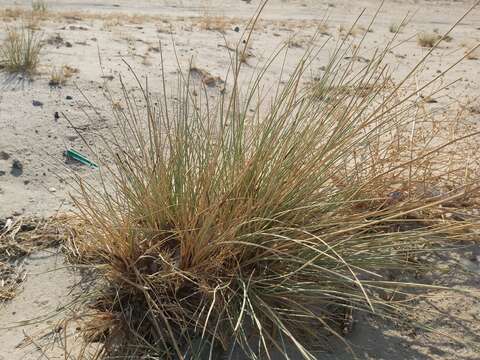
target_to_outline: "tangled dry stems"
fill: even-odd
[[[60,216],[48,219],[38,218],[22,218],[15,220],[10,219],[0,220],[0,303],[14,298],[17,290],[21,285],[25,277],[20,260],[31,254],[32,252],[47,248],[55,247],[67,242],[67,239],[73,234],[71,220],[66,216]]]

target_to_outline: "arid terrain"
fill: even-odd
[[[38,30],[44,43],[37,73],[32,78],[0,72],[0,220],[53,215],[71,210],[69,174],[76,173],[86,178],[94,175],[96,170],[65,158],[64,152],[70,148],[89,155],[87,143],[95,147],[95,134],[111,132],[111,105],[105,96],[108,90],[113,99],[120,96],[120,78],[129,87],[136,87],[129,65],[143,82],[148,76],[148,89],[153,93],[160,92],[162,55],[168,84],[175,84],[178,65],[185,69],[193,67],[192,78],[204,83],[212,95],[222,90],[230,56],[258,5],[258,0],[113,0],[91,1],[53,0],[47,2],[49,10],[32,20],[29,16],[31,1],[0,1],[0,42],[5,36],[5,29],[27,21]],[[254,69],[282,45],[287,44],[288,48],[284,71],[289,73],[309,44],[310,37],[320,28],[317,41],[326,43],[312,66],[312,81],[322,72],[336,44],[346,37],[363,48],[358,62],[369,62],[368,56],[390,40],[405,17],[406,21],[398,32],[395,46],[386,56],[394,77],[402,78],[430,49],[418,41],[418,34],[443,34],[473,5],[474,1],[387,0],[369,28],[369,24],[378,8],[379,1],[313,0],[271,0],[258,22],[245,60],[247,69]],[[436,334],[419,333],[367,318],[355,322],[347,338],[359,359],[480,359],[480,351],[473,346],[459,344],[452,338],[461,338],[467,342],[480,344],[480,258],[468,247],[437,260],[455,263],[455,272],[446,275],[437,283],[468,292],[439,294],[430,306],[440,309],[444,317],[429,320]],[[25,277],[14,299],[0,303],[0,360],[33,359],[64,359],[59,344],[44,346],[45,339],[35,340],[44,330],[55,324],[54,311],[72,300],[71,290],[79,275],[69,270],[60,251],[54,247],[35,252],[17,264]],[[463,122],[478,130],[480,122],[480,49],[470,54],[440,79],[438,83],[421,94],[425,99],[425,111],[433,111],[447,129],[450,119],[461,117]],[[468,50],[480,42],[480,5],[453,29],[447,41],[440,43],[423,67],[418,83],[427,82],[463,57]],[[324,355],[324,359],[350,359],[353,355],[335,343]],[[280,63],[272,65],[265,76],[266,82],[276,82],[282,69]],[[348,35],[350,27],[361,13],[361,18]],[[434,91],[442,86],[448,87],[437,96]],[[419,317],[428,317],[427,311],[420,311]],[[61,79],[54,78],[60,71]]]

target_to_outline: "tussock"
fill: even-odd
[[[19,28],[7,28],[7,36],[0,48],[0,67],[5,70],[11,73],[24,73],[29,75],[33,75],[37,68],[39,62],[40,54],[42,47],[41,36],[33,30],[25,27]]]
[[[415,311],[415,301],[435,290],[435,286],[401,281],[388,275],[391,271],[406,274],[423,271],[435,265],[428,261],[428,249],[445,242],[471,239],[471,231],[479,226],[466,218],[461,223],[445,215],[454,211],[462,213],[478,202],[476,161],[456,161],[452,148],[467,145],[478,133],[443,134],[422,110],[424,105],[419,95],[428,83],[411,92],[409,84],[428,55],[403,80],[392,85],[384,59],[389,49],[379,50],[368,64],[356,62],[358,47],[347,62],[342,61],[351,49],[344,44],[338,48],[316,84],[307,85],[308,65],[318,49],[309,48],[291,75],[282,74],[273,92],[263,93],[263,75],[268,67],[259,69],[246,90],[241,87],[242,58],[233,57],[226,90],[213,103],[207,91],[199,95],[189,76],[191,69],[179,76],[177,94],[171,99],[164,80],[163,96],[153,97],[148,86],[137,79],[140,98],[122,84],[123,104],[111,110],[120,131],[103,142],[113,162],[99,160],[103,187],[99,187],[80,178],[74,198],[85,232],[71,242],[71,258],[97,270],[99,280],[96,290],[85,295],[82,332],[87,342],[101,342],[102,348],[92,357],[184,359],[214,358],[237,351],[252,359],[268,359],[273,353],[296,353],[305,359],[316,359],[317,351],[334,337],[340,337],[351,312],[366,312],[379,317],[407,321]],[[443,141],[433,143],[433,135]]]

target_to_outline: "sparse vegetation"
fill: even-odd
[[[5,70],[12,73],[24,73],[30,75],[34,74],[39,62],[40,52],[42,47],[41,36],[33,30],[25,27],[15,28],[7,28],[6,34],[7,34],[6,38],[0,48],[0,66]]]
[[[139,82],[136,95],[122,81],[123,104],[111,103],[120,134],[104,140],[113,163],[99,159],[103,188],[78,177],[78,195],[74,198],[84,230],[70,245],[70,258],[98,270],[99,281],[96,288],[83,296],[87,308],[84,314],[74,316],[83,320],[81,330],[88,342],[102,343],[98,357],[185,359],[213,358],[236,349],[251,359],[268,359],[273,353],[298,354],[305,359],[316,359],[316,353],[329,336],[341,337],[344,321],[353,310],[381,317],[408,322],[421,292],[424,297],[436,287],[388,276],[389,271],[416,273],[436,266],[428,260],[429,248],[442,242],[469,239],[471,229],[479,225],[464,218],[460,225],[444,216],[445,207],[467,207],[479,197],[472,185],[478,176],[465,162],[444,161],[442,150],[477,133],[440,143],[431,141],[432,128],[421,129],[415,125],[423,120],[417,109],[423,105],[417,90],[409,90],[408,82],[415,77],[415,70],[393,87],[383,62],[388,51],[377,51],[367,66],[355,67],[358,49],[345,65],[342,50],[337,50],[314,86],[305,86],[309,60],[315,53],[311,47],[290,76],[267,94],[263,94],[263,76],[267,69],[260,69],[246,90],[240,86],[242,63],[240,55],[232,58],[229,90],[219,94],[215,105],[208,94],[194,96],[196,85],[190,80],[197,75],[207,87],[213,77],[204,70],[192,66],[178,77],[178,93],[171,100],[166,92],[158,98]]]

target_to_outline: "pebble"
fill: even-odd
[[[49,192],[54,193],[58,190],[55,189],[57,188],[51,187],[49,188]]]
[[[42,107],[43,105],[44,104],[40,101],[36,100],[32,100],[32,105],[36,107]]]
[[[74,98],[72,96],[68,95],[66,96],[66,100],[71,100]]]
[[[474,249],[473,247],[471,261],[475,262],[480,263],[480,245],[475,245]]]
[[[12,163],[10,174],[16,177],[21,176],[23,173],[23,164],[18,160],[14,160]]]
[[[10,156],[7,152],[3,151],[0,151],[0,159],[3,160],[7,160],[11,157]]]

